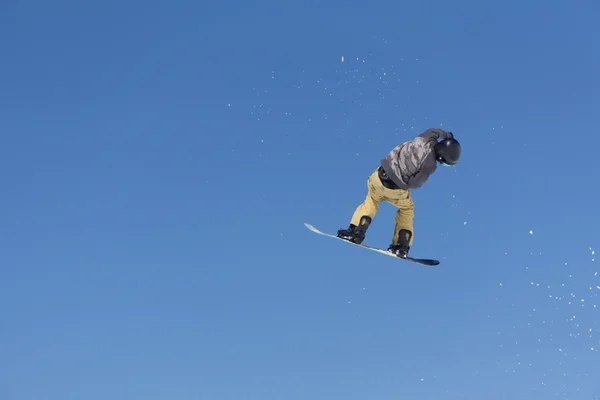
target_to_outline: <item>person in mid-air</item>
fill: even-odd
[[[381,161],[381,165],[369,177],[367,183],[368,192],[364,202],[358,206],[353,215],[348,229],[338,229],[337,237],[359,244],[364,240],[366,232],[379,207],[379,203],[385,200],[397,208],[394,233],[391,244],[387,250],[398,256],[406,259],[414,238],[413,232],[414,206],[410,190],[420,188],[437,169],[437,163],[444,166],[451,166],[457,163],[461,155],[461,146],[452,133],[436,128],[430,128],[412,140],[399,144]]]

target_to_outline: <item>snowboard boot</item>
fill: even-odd
[[[397,244],[395,245],[391,244],[388,249],[392,253],[401,258],[406,258],[410,249],[409,243],[412,236],[412,232],[405,229],[399,231]]]
[[[337,237],[357,244],[361,244],[365,237],[366,232],[372,220],[369,216],[362,216],[358,226],[350,224],[348,229],[342,229],[337,231]]]

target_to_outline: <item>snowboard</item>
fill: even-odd
[[[377,252],[397,259],[411,262],[425,266],[433,267],[440,264],[440,260],[430,259],[424,259],[409,257],[404,258],[396,256],[396,255],[386,250],[362,244],[358,244],[339,238],[335,235],[325,233],[316,228],[312,225],[307,223],[303,223],[307,228],[313,232],[327,237],[334,238],[353,245]]]

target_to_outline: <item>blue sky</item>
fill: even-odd
[[[2,170],[0,280],[0,398],[9,400],[186,399],[250,400],[435,398],[440,399],[600,399],[600,269],[595,252],[600,245],[598,194],[599,31],[597,2],[420,2],[258,2],[85,2],[7,1],[0,6],[0,166]],[[415,242],[410,255],[441,259],[439,268],[422,268],[313,234],[302,225],[306,221],[329,233],[347,226],[355,207],[364,199],[367,178],[391,148],[431,127],[453,131],[464,149],[460,164],[452,169],[442,168],[413,196],[416,203]],[[383,203],[364,243],[386,248],[392,237],[394,209]]]

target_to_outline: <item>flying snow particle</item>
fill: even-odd
[[[533,230],[531,230],[529,231],[530,235],[533,235]]]
[[[463,224],[465,227],[467,225],[467,221],[466,220]]]
[[[341,62],[344,62],[344,56],[341,57]]]

